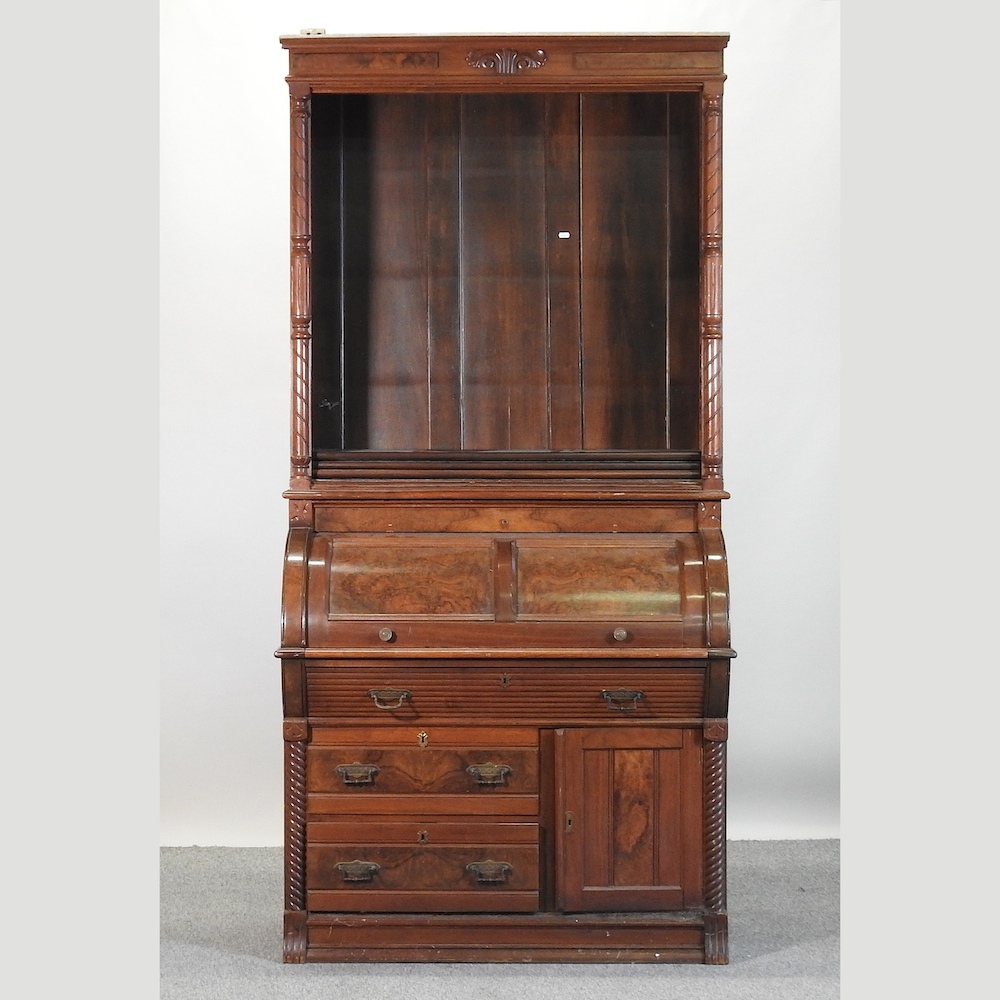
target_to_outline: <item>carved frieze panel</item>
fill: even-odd
[[[495,51],[475,50],[468,53],[467,61],[470,66],[477,69],[492,70],[500,75],[514,75],[527,70],[538,69],[547,63],[547,54],[541,49],[528,52],[522,52],[508,48],[502,48]]]

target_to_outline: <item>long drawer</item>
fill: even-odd
[[[625,720],[698,718],[704,714],[705,661],[684,661],[684,666],[649,665],[643,662],[545,661],[526,665],[521,661],[466,661],[376,660],[372,661],[314,661],[306,669],[307,713],[312,718],[332,718],[369,723],[394,722],[425,725],[436,721],[451,722],[472,717],[488,719],[494,724],[563,725]]]
[[[536,816],[539,773],[537,731],[531,728],[483,728],[463,726],[421,728],[403,727],[358,728],[317,726],[313,729],[306,766],[307,808],[310,816],[357,814],[396,816],[415,812],[427,815]]]
[[[539,884],[538,827],[535,823],[442,822],[419,819],[403,822],[344,821],[308,824],[307,873],[307,905],[310,910],[361,912],[416,912],[420,911],[483,912],[529,912],[538,909]]]
[[[332,748],[316,748],[310,759],[307,788],[311,792],[343,793],[355,799],[388,793],[455,794],[503,795],[515,793],[537,794],[537,751],[521,749],[443,750],[437,749],[425,751],[376,747],[347,746]]]

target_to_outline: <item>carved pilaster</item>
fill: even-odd
[[[310,145],[311,111],[310,89],[299,85],[292,85],[290,90],[291,142],[291,168],[290,172],[291,194],[291,235],[308,235],[310,231],[309,149]]]
[[[711,657],[711,651],[706,670],[705,681],[704,714],[710,717],[725,717],[728,713],[730,678],[730,657]]]
[[[293,484],[300,484],[309,477],[311,449],[309,383],[311,358],[311,223],[309,150],[310,146],[310,100],[308,92],[297,92],[294,88],[291,97],[291,345],[292,353],[291,472]]]
[[[281,662],[282,696],[283,710],[286,717],[300,717],[307,711],[306,704],[306,673],[304,661],[300,658],[282,657]]]
[[[293,314],[291,348],[292,389],[291,400],[291,473],[296,486],[301,478],[308,478],[310,469],[310,423],[311,407],[309,390],[311,361],[311,320],[308,316]],[[293,288],[298,280],[308,286],[308,276],[300,277],[295,274],[300,267],[307,272],[308,264],[301,258],[309,256],[307,250],[301,251],[301,257],[296,261],[297,249],[293,241],[292,276]]]
[[[305,884],[306,752],[308,732],[308,725],[305,719],[291,719],[284,722],[285,758],[285,910],[305,910]]]
[[[706,720],[704,732],[704,767],[703,771],[704,809],[705,906],[708,911],[722,914],[726,909],[726,819],[725,806],[726,784],[726,741],[728,727],[725,720]]]
[[[702,413],[701,447],[702,455],[702,474],[707,489],[722,489],[722,374],[721,370],[722,304],[722,197],[721,92],[706,86],[703,98],[703,226],[701,243],[702,261],[701,311]]]

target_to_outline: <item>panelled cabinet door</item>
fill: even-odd
[[[556,730],[557,802],[557,894],[560,909],[569,912],[677,910],[701,905],[703,899],[701,850],[703,833],[701,759],[702,736],[698,730],[681,728],[624,727],[591,729]]]

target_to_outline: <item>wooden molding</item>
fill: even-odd
[[[300,964],[306,962],[308,941],[307,928],[307,916],[304,910],[294,910],[284,912],[283,957],[284,962],[290,964]]]
[[[718,913],[706,913],[705,918],[705,964],[712,965],[721,965],[728,964],[728,919],[726,914]]]

